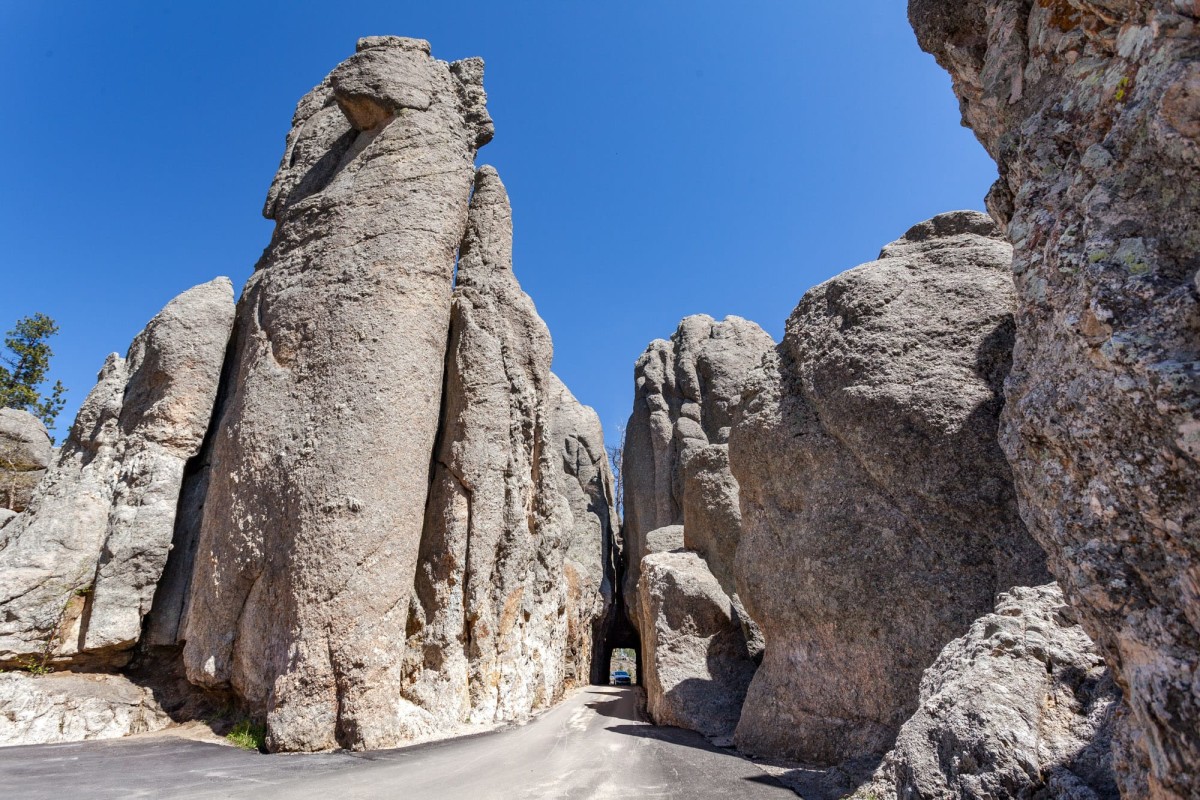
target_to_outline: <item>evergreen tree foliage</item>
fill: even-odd
[[[49,429],[53,429],[55,420],[65,404],[63,396],[66,390],[60,380],[54,383],[48,395],[43,395],[39,388],[46,381],[53,352],[46,341],[58,332],[58,325],[45,314],[37,313],[17,321],[15,328],[6,333],[5,344],[9,354],[0,356],[0,367],[0,406],[25,410],[37,416]]]

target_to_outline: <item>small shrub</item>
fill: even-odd
[[[246,718],[235,725],[225,738],[234,745],[244,749],[265,752],[265,736],[266,730],[265,725],[256,724]]]
[[[48,659],[44,658],[40,659],[33,656],[27,656],[19,661],[20,667],[25,671],[33,675],[38,676],[46,675],[54,670],[46,663]]]

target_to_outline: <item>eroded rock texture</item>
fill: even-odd
[[[184,465],[198,450],[210,422],[222,363],[233,319],[232,287],[228,279],[220,278],[189,290],[170,302],[134,340],[125,359],[111,354],[100,373],[98,382],[84,402],[67,439],[25,512],[8,523],[0,534],[0,663],[121,665],[138,639],[170,547]]]
[[[642,638],[643,668],[649,709],[656,720],[722,736],[732,726],[761,647],[760,634],[737,598],[732,566],[741,524],[737,485],[728,468],[727,441],[745,378],[775,344],[756,324],[733,316],[719,323],[705,315],[685,318],[670,341],[654,340],[635,365],[635,401],[626,432],[624,455],[625,509],[623,528],[625,567],[625,603]],[[642,580],[643,559],[662,553],[654,580]],[[692,631],[693,614],[704,624]],[[703,652],[710,643],[715,647],[711,659]],[[687,609],[672,609],[675,601],[686,603]],[[714,587],[723,600],[708,596]],[[685,548],[694,555],[671,553]]]
[[[276,221],[276,232],[239,302],[230,386],[211,451],[211,470],[184,629],[184,654],[189,680],[212,689],[232,689],[268,722],[268,745],[275,750],[382,747],[403,740],[409,727],[395,705],[405,684],[402,663],[440,409],[455,257],[465,231],[476,149],[492,137],[478,58],[448,64],[431,58],[427,41],[377,36],[359,41],[358,52],[300,101],[264,214]]]
[[[442,424],[425,522],[409,637],[408,675],[402,692],[414,709],[403,719],[413,737],[465,723],[487,723],[518,718],[558,700],[572,682],[587,682],[593,620],[587,612],[602,613],[601,580],[587,581],[582,567],[566,559],[575,533],[571,506],[562,494],[564,454],[556,433],[552,393],[563,388],[551,376],[552,345],[549,332],[512,272],[512,215],[504,187],[493,168],[481,167],[476,179],[453,299]],[[587,557],[598,568],[601,562],[601,531],[585,530]]]
[[[740,487],[742,526],[735,567],[739,595],[766,637],[766,652],[746,698],[736,738],[741,750],[828,765],[886,750],[917,705],[920,676],[945,645],[991,608],[996,591],[1047,581],[1043,555],[1019,520],[1009,471],[996,439],[1002,389],[1011,351],[1013,294],[1009,250],[992,220],[979,212],[955,212],[918,225],[882,251],[881,257],[809,290],[788,320],[784,340],[749,381],[730,443],[730,465]]]
[[[1036,587],[1019,587],[1000,596],[994,612],[977,619],[966,635],[948,644],[921,679],[919,710],[902,727],[894,749],[889,752],[870,785],[857,793],[856,797],[938,798],[987,797],[1007,798],[1046,797],[1096,800],[1119,797],[1112,766],[1112,730],[1120,694],[1095,647],[1065,603],[1057,583]]]
[[[1051,567],[1125,690],[1152,772],[1151,793],[1195,797],[1200,785],[1200,547],[1197,499],[1200,495],[1200,314],[1197,306],[1200,223],[1200,7],[1189,0],[912,0],[908,11],[921,44],[950,72],[965,120],[998,163],[1000,178],[989,196],[989,206],[1012,240],[1018,297],[1017,336],[1002,441],[1013,467],[1026,523],[1050,555]]]
[[[743,630],[741,613],[696,552],[683,551],[651,553],[642,560],[638,591],[641,608],[644,681],[648,711],[656,723],[692,729],[711,737],[727,737],[735,731],[745,694],[757,666]]]
[[[581,404],[556,375],[550,374],[550,434],[552,445],[561,455],[559,490],[571,510],[572,527],[568,531],[564,567],[568,582],[569,645],[578,644],[578,650],[568,658],[566,680],[570,683],[607,683],[609,664],[604,662],[604,638],[615,612],[615,597],[619,519],[615,506],[614,481],[599,417],[594,410]]]
[[[42,422],[27,411],[0,407],[0,509],[20,513],[28,506],[35,487],[44,475],[53,455],[53,446],[48,433]]]
[[[775,342],[755,323],[734,316],[718,322],[705,315],[686,317],[670,340],[654,340],[635,365],[634,409],[627,426],[624,454],[625,506],[623,529],[627,557],[626,594],[631,595],[637,586],[647,533],[656,529],[684,523],[688,463],[694,456],[716,466],[707,472],[720,472],[724,449],[744,378]],[[713,475],[714,491],[695,509],[691,547],[705,550],[705,555],[717,563],[736,549],[737,529],[715,530],[737,518],[736,486],[722,488],[723,475]],[[707,480],[696,475],[705,467],[699,466],[691,471],[692,483]],[[723,575],[730,570],[722,563],[714,571]],[[638,606],[631,596],[630,608]]]
[[[152,692],[118,675],[61,672],[37,677],[15,671],[0,674],[0,740],[0,746],[43,744],[113,738],[160,730],[172,724],[172,720],[154,699]]]

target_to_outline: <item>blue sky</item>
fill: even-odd
[[[52,315],[61,325],[52,372],[69,387],[64,432],[108,352],[124,352],[133,336],[173,295],[220,274],[241,287],[270,236],[270,224],[259,215],[298,98],[352,51],[359,35],[398,34],[429,39],[439,59],[483,56],[496,139],[480,152],[480,162],[496,165],[510,192],[515,216],[515,271],[555,336],[555,369],[581,400],[599,410],[610,441],[631,410],[633,363],[651,339],[668,337],[686,314],[739,315],[756,321],[779,340],[787,316],[806,289],[867,259],[913,224],[945,210],[980,207],[995,168],[960,120],[948,78],[917,46],[901,0],[864,0],[854,3],[766,2],[405,2],[57,2],[0,0],[0,70],[7,88],[0,143],[6,161],[0,186],[0,331],[35,310]]]

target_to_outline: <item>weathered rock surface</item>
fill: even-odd
[[[602,611],[599,579],[585,590],[583,570],[566,560],[574,530],[570,505],[561,494],[563,454],[553,434],[550,334],[512,272],[512,218],[507,194],[494,169],[484,166],[477,174],[460,258],[451,320],[443,415],[417,575],[415,605],[410,620],[404,696],[415,708],[403,718],[411,738],[460,724],[484,724],[522,717],[559,699],[571,681],[586,682],[592,619],[579,620],[580,607]],[[589,559],[600,564],[599,536]]]
[[[920,677],[942,648],[992,607],[997,590],[1046,582],[1044,556],[1019,521],[1009,469],[995,439],[1012,342],[1013,289],[1009,272],[1010,249],[986,214],[956,211],[921,224],[883,250],[880,260],[855,268],[807,292],[788,321],[784,340],[747,385],[729,447],[730,465],[739,485],[743,524],[734,568],[740,597],[766,637],[766,653],[747,695],[736,737],[741,750],[826,765],[887,750],[902,723],[916,710]]]
[[[53,446],[48,433],[42,422],[27,411],[0,407],[0,508],[19,513],[27,507],[37,484],[45,474],[53,453]]]
[[[608,665],[604,660],[604,636],[615,612],[616,561],[619,520],[615,505],[614,481],[599,417],[594,410],[579,403],[566,386],[552,372],[549,393],[550,440],[561,456],[559,491],[569,505],[574,526],[569,530],[566,558],[579,587],[571,586],[567,612],[571,614],[568,642],[580,642],[580,650],[568,662],[567,682],[605,683],[608,679]]]
[[[402,663],[440,410],[455,258],[466,227],[475,151],[492,136],[478,58],[449,64],[430,58],[428,42],[392,36],[359,40],[358,52],[299,102],[281,165],[267,199],[265,214],[276,221],[275,234],[239,302],[230,385],[211,454],[212,467],[182,638],[189,679],[205,687],[234,690],[268,724],[268,746],[277,751],[383,747],[401,741],[411,728],[396,704],[406,683]]]
[[[653,553],[643,558],[638,594],[641,605],[639,615],[645,627],[642,632],[644,685],[647,693],[647,710],[656,723],[693,729],[709,737],[728,737],[737,725],[745,693],[756,668],[744,634],[738,610],[698,554],[687,551]]]
[[[647,552],[646,537],[652,530],[685,523],[687,462],[695,456],[715,465],[712,470],[693,469],[691,484],[713,483],[715,491],[694,505],[692,545],[714,561],[713,573],[725,578],[732,569],[722,560],[737,548],[737,529],[727,528],[738,516],[736,490],[720,465],[736,405],[746,376],[775,343],[757,324],[732,316],[719,323],[704,314],[685,318],[669,341],[654,340],[635,365],[635,394],[633,411],[627,426],[624,453],[625,514],[622,527],[627,559],[625,590],[629,608],[640,606],[634,596],[640,575],[640,560]],[[702,471],[718,473],[707,479],[698,474]]]
[[[0,675],[0,746],[54,743],[113,738],[160,730],[172,724],[172,720],[156,702],[150,690],[136,685],[120,675],[90,674],[64,672],[35,677],[24,673],[6,672]]]
[[[775,344],[756,324],[733,316],[719,323],[704,314],[685,318],[669,341],[654,340],[635,365],[635,400],[625,437],[624,602],[641,637],[648,709],[657,722],[688,727],[718,737],[730,733],[761,647],[761,636],[737,598],[732,566],[740,531],[738,489],[728,467],[727,441],[745,378]],[[642,566],[653,554],[662,554],[654,580],[643,580]],[[678,629],[677,624],[693,625],[692,613],[705,623],[701,631]],[[685,603],[687,608],[671,609],[673,602]],[[710,658],[704,651],[711,644],[715,648]]]
[[[1152,768],[1151,795],[1194,797],[1200,792],[1200,523],[1200,312],[1197,277],[1200,228],[1200,7],[1189,0],[955,0],[912,0],[908,10],[921,45],[950,72],[964,119],[998,163],[1000,178],[989,196],[989,206],[1012,240],[1018,298],[1017,341],[1001,440],[1013,466],[1025,521],[1049,554],[1052,569],[1123,687]]]
[[[170,302],[134,340],[125,359],[111,354],[83,405],[68,438],[25,512],[3,526],[0,572],[5,579],[0,590],[0,662],[122,664],[136,641],[169,552],[184,464],[197,451],[209,424],[233,315],[232,287],[228,279],[220,278],[189,290]]]
[[[902,727],[894,748],[887,756],[870,784],[855,796],[942,798],[979,797],[1046,797],[1094,800],[1119,797],[1111,758],[1112,728],[1120,693],[1094,646],[1065,602],[1057,583],[1036,587],[1018,587],[1000,596],[995,611],[974,622],[966,635],[948,644],[922,678],[919,709]]]

